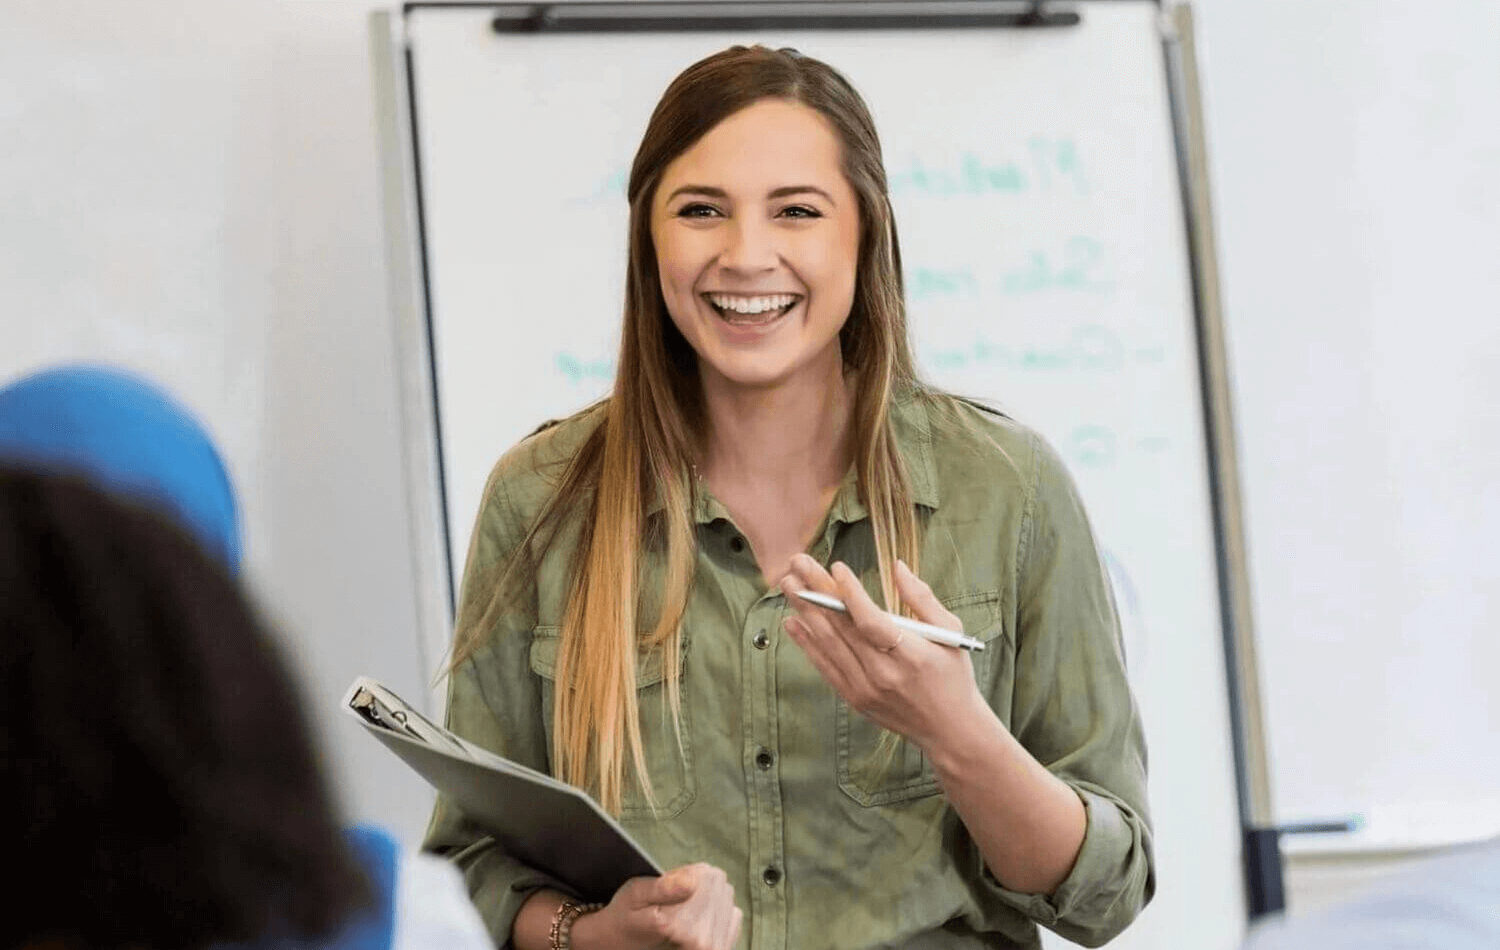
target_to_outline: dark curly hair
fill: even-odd
[[[178,950],[280,937],[315,940],[332,934],[371,900],[371,885],[347,848],[317,758],[294,680],[252,607],[221,565],[175,524],[68,477],[38,475],[0,467],[0,821],[6,863],[13,873],[0,922],[0,948],[53,940],[91,950],[133,947]]]

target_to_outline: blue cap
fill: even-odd
[[[81,475],[101,488],[153,507],[178,521],[235,574],[241,562],[241,539],[234,489],[220,455],[202,425],[186,409],[145,378],[100,364],[53,367],[0,388],[0,462],[44,472]]]

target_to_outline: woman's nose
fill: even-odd
[[[719,257],[719,263],[727,269],[745,273],[755,273],[776,267],[779,257],[773,230],[769,223],[741,218],[730,222],[730,226],[726,230],[726,241]]]

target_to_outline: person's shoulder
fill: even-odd
[[[508,477],[552,469],[560,465],[566,466],[606,419],[608,400],[600,400],[571,415],[545,421],[503,454],[494,470]]]
[[[975,398],[926,389],[918,393],[927,409],[928,419],[935,439],[942,438],[958,442],[967,441],[988,447],[993,451],[1025,450],[1037,437],[1035,430],[1000,408]]]
[[[486,505],[502,494],[507,504],[524,517],[538,511],[556,489],[569,465],[602,425],[606,415],[607,401],[601,400],[569,416],[546,421],[503,454],[492,469],[484,494]]]
[[[919,417],[925,417],[925,437],[939,481],[946,486],[968,482],[977,478],[992,484],[995,477],[1012,480],[1020,487],[1033,487],[1037,479],[1056,457],[1044,438],[1034,429],[1003,410],[979,400],[932,390],[917,390],[908,398],[920,408]]]

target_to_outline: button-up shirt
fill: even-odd
[[[1088,815],[1084,840],[1071,872],[1051,895],[1017,893],[999,884],[939,786],[930,760],[911,742],[881,746],[882,730],[841,700],[781,628],[791,609],[778,589],[768,588],[741,527],[702,484],[695,489],[696,569],[682,627],[680,738],[665,703],[660,656],[641,653],[637,669],[641,729],[656,808],[629,782],[620,822],[663,868],[705,861],[726,871],[745,916],[739,946],[750,950],[1038,948],[1038,923],[1082,944],[1096,945],[1118,933],[1151,898],[1153,877],[1143,734],[1128,682],[1108,575],[1073,482],[1060,459],[1038,435],[1006,417],[946,397],[908,392],[891,408],[896,442],[910,482],[921,535],[919,572],[968,633],[986,643],[972,662],[978,686],[999,719],[1035,758],[1078,793]],[[562,530],[476,653],[450,677],[447,721],[452,730],[483,746],[538,770],[549,771],[555,663],[573,556],[572,531]],[[510,558],[550,495],[562,467],[604,417],[597,407],[540,431],[504,455],[490,479],[471,543],[460,605],[459,630],[467,630],[485,611],[496,566]],[[521,903],[539,886],[565,887],[510,857],[452,803],[439,797],[426,846],[449,855],[464,869],[476,904],[502,947]],[[880,602],[872,525],[851,471],[807,552],[821,564],[844,561]],[[641,595],[650,602],[663,563],[659,552],[647,552]]]

